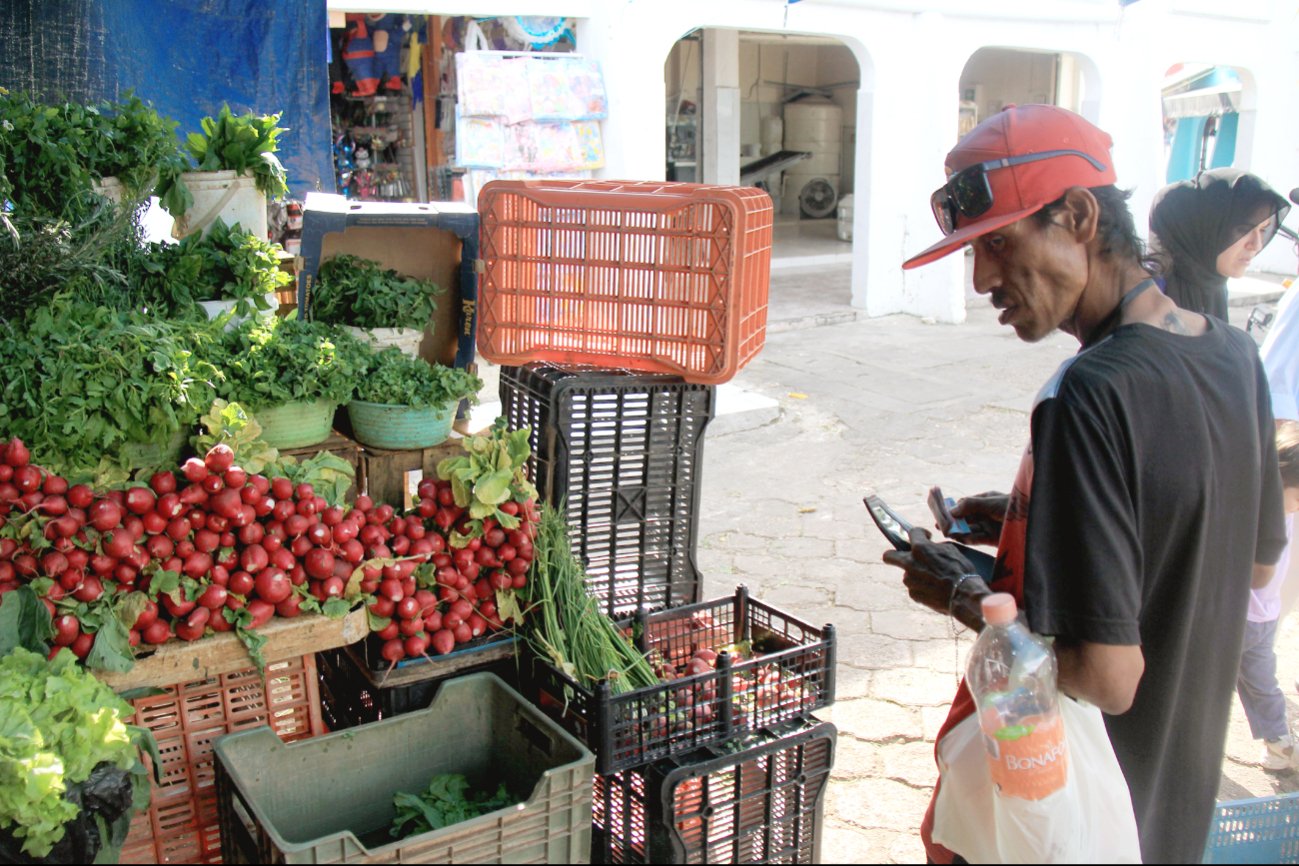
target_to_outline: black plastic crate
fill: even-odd
[[[370,639],[351,646],[317,654],[317,667],[319,672],[322,716],[328,729],[337,730],[387,718],[427,707],[442,683],[449,678],[482,671],[494,673],[513,687],[519,682],[515,651],[517,639],[507,632],[498,632],[461,646],[451,653],[426,659],[405,659],[388,671],[388,663],[379,658],[378,649]]]
[[[554,505],[565,503],[573,551],[586,568],[589,589],[611,616],[698,602],[701,580],[695,557],[704,430],[714,414],[715,388],[686,382],[679,377],[606,370],[566,369],[544,364],[501,368],[500,387],[502,411],[511,429],[531,428],[533,456],[528,472],[542,499]]]
[[[737,744],[739,752],[717,747],[610,775],[594,776],[592,863],[754,863],[809,864],[819,862],[824,797],[832,767],[837,732],[833,725],[811,720],[768,730]]]
[[[526,688],[531,699],[585,743],[596,755],[596,772],[607,774],[688,752],[784,722],[808,717],[810,713],[833,702],[835,659],[833,626],[814,627],[749,597],[747,588],[740,586],[734,596],[653,613],[642,612],[620,624],[652,660],[680,671],[700,648],[719,652],[715,669],[616,696],[606,682],[579,683],[543,658],[532,659]]]

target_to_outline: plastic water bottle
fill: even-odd
[[[992,778],[1002,795],[1027,800],[1039,800],[1061,789],[1067,781],[1068,752],[1058,704],[1056,659],[1052,647],[1018,620],[1016,601],[1008,593],[995,593],[982,599],[982,612],[986,625],[972,649],[967,668],[967,684],[975,700]]]

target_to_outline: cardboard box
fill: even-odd
[[[429,280],[445,290],[437,297],[437,309],[421,345],[421,354],[426,360],[463,368],[472,368],[475,355],[479,244],[479,215],[469,205],[457,202],[412,203],[356,202],[334,194],[308,193],[304,206],[297,300],[299,309],[309,314],[314,283],[321,263],[341,253],[369,258],[404,275]]]

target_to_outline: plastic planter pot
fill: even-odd
[[[265,195],[257,189],[253,176],[238,175],[232,170],[212,172],[190,172],[181,175],[181,182],[187,186],[195,200],[187,213],[176,219],[173,229],[173,236],[179,239],[195,232],[205,233],[219,216],[228,226],[238,222],[244,230],[264,239],[268,236],[267,204]]]
[[[445,407],[423,408],[354,400],[348,404],[348,412],[355,438],[364,445],[380,449],[399,450],[426,448],[439,444],[449,437],[456,406],[455,402]]]
[[[332,430],[332,423],[337,404],[322,400],[310,403],[292,403],[255,410],[254,416],[262,428],[262,439],[271,446],[280,449],[298,448],[316,444],[328,438]]]
[[[408,355],[415,358],[420,357],[419,350],[424,334],[423,329],[407,328],[361,328],[349,326],[343,328],[363,342],[367,342],[374,347],[376,351],[395,346]]]

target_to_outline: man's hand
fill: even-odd
[[[977,631],[983,626],[979,601],[991,592],[984,581],[977,577],[961,579],[962,575],[975,574],[975,568],[952,544],[933,542],[927,530],[914,526],[908,535],[912,546],[910,551],[887,550],[883,556],[883,562],[902,568],[904,572],[903,582],[913,600],[945,615],[951,614],[966,626]],[[954,599],[953,591],[959,587],[959,589]]]
[[[951,510],[952,517],[964,518],[971,529],[970,533],[952,533],[948,536],[953,540],[968,544],[982,544],[995,545],[999,542],[1002,528],[1009,505],[1009,495],[1002,493],[990,491],[973,496],[960,498]]]

